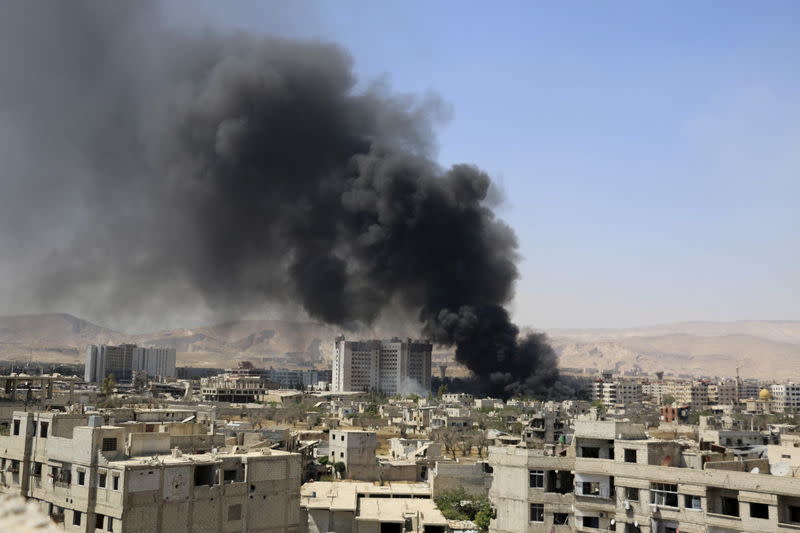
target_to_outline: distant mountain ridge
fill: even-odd
[[[689,322],[617,329],[554,329],[547,332],[563,367],[642,372],[649,373],[662,370],[668,373],[716,376],[734,376],[738,366],[743,377],[794,379],[800,381],[800,321],[740,321],[736,322]],[[68,314],[54,313],[37,315],[0,316],[0,359],[32,359],[43,362],[82,362],[82,349],[89,344],[132,342],[137,344],[175,347],[179,354],[179,365],[229,367],[239,360],[249,359],[259,366],[324,366],[329,364],[333,338],[341,331],[336,327],[310,322],[275,320],[241,320],[194,328],[182,328],[137,334],[121,333]],[[354,337],[381,334],[365,332]]]

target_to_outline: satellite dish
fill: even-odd
[[[760,469],[757,467],[755,467],[749,472],[753,474],[758,474],[760,473]]]
[[[788,463],[784,462],[778,462],[771,466],[771,474],[775,476],[781,477],[785,477],[790,475],[792,471],[791,467]]]

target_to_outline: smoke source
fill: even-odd
[[[195,306],[197,294],[209,307],[236,314],[268,305],[301,306],[312,318],[346,327],[367,325],[396,308],[417,316],[425,333],[438,343],[456,346],[457,359],[471,369],[494,394],[543,393],[557,378],[556,356],[540,334],[521,338],[506,310],[517,275],[515,234],[490,210],[491,180],[472,164],[442,169],[433,161],[435,127],[447,110],[435,96],[420,98],[392,93],[384,84],[358,85],[349,54],[336,45],[239,34],[166,30],[156,5],[147,3],[21,2],[8,5],[0,27],[0,57],[6,66],[0,81],[3,150],[4,234],[25,259],[30,238],[53,248],[34,270],[29,263],[6,264],[46,306],[81,300],[96,314],[143,314],[158,308]]]

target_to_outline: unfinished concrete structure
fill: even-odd
[[[10,435],[0,437],[0,492],[18,494],[39,502],[41,508],[68,531],[91,533],[100,530],[116,533],[187,532],[295,532],[298,528],[300,468],[300,455],[271,450],[252,452],[234,450],[223,453],[184,454],[177,448],[169,449],[176,442],[168,432],[148,432],[146,423],[133,423],[126,425],[103,425],[103,417],[70,414],[17,412],[13,416]]]

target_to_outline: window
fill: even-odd
[[[77,526],[81,525],[81,512],[79,511],[73,511],[73,517],[72,524]]]
[[[582,487],[581,495],[600,496],[600,482],[582,482],[581,489]]]
[[[600,450],[599,447],[581,447],[581,457],[588,458],[599,458],[600,454],[599,455]]]
[[[534,503],[530,505],[530,522],[544,522],[544,504],[539,504]]]
[[[625,499],[630,501],[634,501],[639,502],[639,489],[631,487],[625,487]]]
[[[117,451],[117,438],[102,438],[102,451]]]
[[[569,514],[565,513],[554,513],[553,518],[553,525],[569,525]]]
[[[237,504],[228,506],[228,512],[227,521],[234,521],[241,520],[241,512],[242,508],[241,504]]]
[[[108,516],[106,522],[106,527],[107,531],[112,532],[113,532],[113,517]]]
[[[652,483],[650,488],[651,496],[651,503],[658,505],[673,507],[678,507],[678,502],[677,485],[656,483]]]
[[[20,420],[16,419],[13,422],[13,435],[15,435],[15,436],[20,434]]]
[[[789,506],[789,521],[795,523],[800,523],[800,506]]]
[[[685,508],[687,509],[702,510],[701,500],[700,496],[688,495],[684,495],[685,504]]]
[[[112,475],[112,489],[115,490],[119,490],[119,476],[117,475]]]
[[[530,470],[529,473],[529,488],[544,488],[544,471],[540,470]]]
[[[738,498],[734,497],[727,496],[723,496],[720,498],[721,506],[721,514],[732,516],[739,516],[739,505]]]
[[[40,437],[43,438],[47,438],[48,436],[49,424],[48,422],[41,422],[40,426]]]
[[[35,477],[41,477],[42,469],[42,463],[36,462],[34,462],[32,472],[32,476]]]
[[[101,489],[106,487],[107,474],[104,472],[100,472],[98,475],[98,485]]]
[[[595,529],[599,528],[599,517],[593,516],[582,516],[582,526],[586,528],[595,528]]]
[[[104,517],[104,515],[98,513],[96,516],[95,525],[95,529],[103,529]]]
[[[769,519],[769,505],[762,503],[750,503],[750,515],[752,518],[765,519]]]
[[[199,465],[195,467],[194,485],[197,486],[206,485],[211,486],[217,484],[217,482],[214,465]]]
[[[78,472],[78,485],[85,485],[85,471],[81,470],[79,471]]]
[[[636,463],[637,461],[637,451],[634,449],[624,449],[624,462],[629,463]]]
[[[677,533],[677,531],[678,531],[676,527],[669,526],[665,526],[664,529],[664,533]]]

